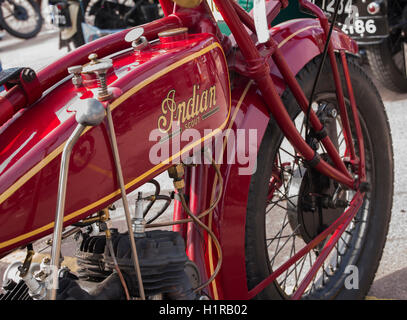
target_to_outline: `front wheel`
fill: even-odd
[[[34,0],[5,0],[0,3],[0,21],[3,28],[12,35],[19,38],[26,39],[33,38],[40,32],[43,22],[43,20],[39,6]]]
[[[285,137],[272,118],[262,140],[257,159],[257,172],[252,176],[247,208],[245,246],[247,281],[249,291],[280,267],[330,225],[347,209],[355,192],[343,189],[334,181],[320,174],[303,162]],[[348,58],[349,69],[353,85],[364,139],[366,162],[366,176],[371,188],[365,195],[362,205],[321,266],[304,292],[301,298],[316,299],[360,299],[366,295],[373,280],[383,251],[390,219],[393,189],[393,157],[390,130],[382,101],[372,82],[353,59]],[[342,128],[335,90],[330,70],[329,61],[324,68],[314,96],[313,107],[324,124],[329,136],[342,157],[348,154],[348,149]],[[279,277],[255,297],[259,299],[290,299],[335,231],[282,273]],[[310,95],[320,60],[319,56],[306,65],[297,77],[306,95]],[[287,89],[283,96],[283,101],[298,129],[304,135],[304,115],[290,92]],[[321,158],[330,161],[321,143],[314,141],[314,146]],[[351,133],[357,149],[355,128],[351,120]],[[349,101],[345,94],[348,111],[351,115]]]

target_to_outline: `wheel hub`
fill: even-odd
[[[294,171],[288,196],[287,209],[289,222],[293,230],[307,243],[308,243],[335,221],[343,213],[344,209],[347,205],[346,194],[337,183],[313,169],[308,169],[303,166]],[[321,156],[326,159],[326,155]]]
[[[13,14],[17,20],[23,21],[28,20],[28,14],[26,9],[22,6],[18,5],[14,5],[14,10]]]

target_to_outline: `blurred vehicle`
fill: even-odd
[[[355,40],[359,47],[359,51],[366,62],[368,62],[375,77],[380,81],[382,85],[391,90],[399,92],[407,92],[407,39],[406,35],[407,27],[407,0],[341,0],[337,19],[339,28]],[[333,16],[335,0],[311,0],[309,1],[317,5],[329,16]],[[299,9],[290,12],[286,20],[294,18],[299,14]]]
[[[43,20],[39,4],[33,0],[0,0],[0,30],[5,30],[10,34],[18,38],[27,39],[35,37],[40,31],[43,24]]]
[[[407,39],[406,35],[407,29],[407,1],[403,0],[396,0],[386,1],[372,1],[365,4],[368,14],[373,15],[377,31],[372,34],[366,29],[366,35],[364,39],[359,41],[361,46],[365,46],[370,66],[375,77],[387,88],[398,92],[407,92]]]
[[[159,18],[162,14],[157,0],[118,0],[114,1],[102,0],[50,0],[51,21],[60,29],[60,48],[66,46],[69,50],[71,47],[76,48],[95,39],[114,32],[131,27],[146,23]]]

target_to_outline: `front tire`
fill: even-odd
[[[317,299],[360,299],[365,297],[373,280],[380,261],[385,242],[390,220],[393,190],[393,160],[392,145],[389,125],[381,99],[371,80],[351,57],[348,62],[365,143],[367,179],[371,186],[371,191],[367,192],[362,206],[351,223],[326,260],[305,292],[302,298]],[[247,210],[245,244],[247,282],[249,290],[253,288],[303,247],[309,240],[305,228],[306,214],[294,213],[292,203],[295,197],[287,191],[295,186],[295,181],[299,181],[297,190],[304,190],[308,184],[304,183],[307,172],[304,166],[300,177],[297,173],[302,170],[299,159],[284,137],[272,117],[265,133],[258,153],[256,174],[252,175]],[[299,285],[318,254],[318,250],[311,250],[299,264],[291,267],[255,297],[259,299],[288,299]],[[333,103],[336,99],[335,90],[328,63],[325,64],[317,89],[314,102],[319,99]],[[297,78],[306,95],[309,97],[321,57],[317,57],[303,68]],[[291,93],[287,89],[283,96],[283,101],[294,122],[302,126],[304,121],[299,118],[303,115]],[[357,288],[346,289],[345,283],[347,266],[355,266],[358,271]],[[270,195],[271,181],[276,181],[276,169],[280,163],[281,183],[277,188],[274,184]],[[310,193],[306,192],[297,196],[298,203]],[[291,242],[285,249],[280,244]],[[308,222],[307,229],[312,230],[312,223]],[[323,148],[319,147],[318,152],[323,155]],[[323,214],[333,213],[320,209]],[[344,149],[337,140],[339,150]],[[286,160],[293,156],[292,163]],[[276,197],[282,199],[277,202]]]

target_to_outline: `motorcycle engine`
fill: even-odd
[[[144,290],[146,299],[189,300],[197,299],[198,295],[192,290],[200,284],[199,270],[194,263],[187,258],[184,241],[179,233],[165,230],[146,231],[144,237],[135,238]],[[85,235],[77,249],[76,256],[79,269],[76,276],[67,270],[59,273],[59,285],[57,293],[57,300],[122,300],[126,299],[122,284],[118,274],[115,270],[114,261],[106,244],[106,237],[102,235],[91,236]],[[131,247],[128,233],[120,233],[112,228],[112,238],[113,248],[117,263],[126,283],[130,297],[134,299],[139,299],[139,291],[137,277],[133,264]],[[6,280],[2,288],[7,292],[0,296],[0,300],[28,300],[36,297],[31,296],[27,287],[23,280],[19,281],[14,278]],[[17,265],[13,270],[18,269]]]
[[[186,299],[190,300],[196,298],[192,288],[199,284],[199,271],[186,255],[184,241],[180,234],[176,232],[161,230],[153,230],[145,233],[145,237],[135,238],[144,289],[146,296],[151,297],[162,295],[164,299]],[[105,235],[88,237],[83,240],[76,254],[80,268],[78,272],[79,278],[86,281],[95,282],[105,281],[114,274],[114,261],[107,248]],[[131,248],[128,233],[119,233],[113,229],[112,240],[116,258],[120,269],[125,276],[132,297],[138,297],[138,283],[131,256]]]

